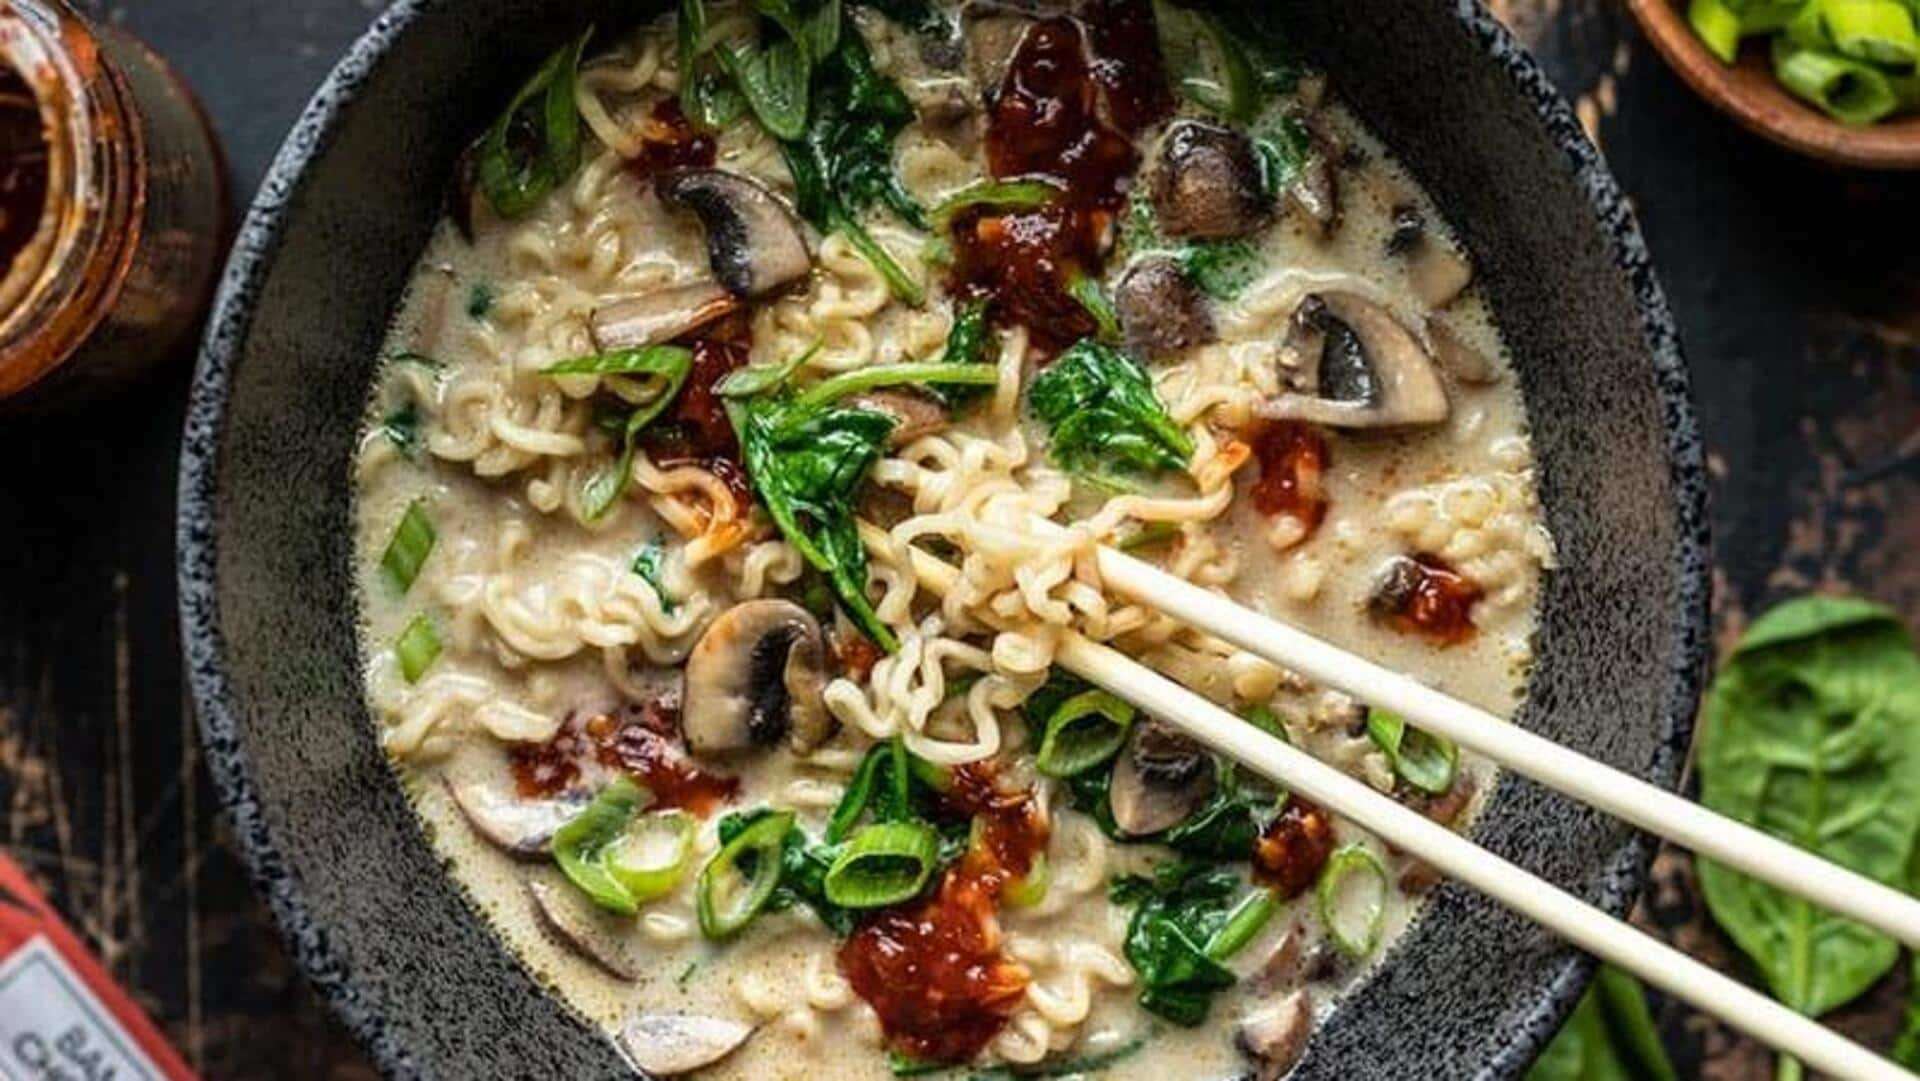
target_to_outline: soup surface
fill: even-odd
[[[1505,715],[1522,694],[1549,539],[1540,522],[1524,415],[1499,336],[1447,226],[1415,183],[1268,28],[1132,0],[1039,10],[889,3],[743,9],[691,0],[653,24],[565,49],[542,67],[462,163],[451,203],[395,316],[357,465],[365,678],[380,736],[450,870],[527,966],[652,1073],[751,1078],[951,1076],[1277,1077],[1291,1068],[1312,1029],[1414,918],[1434,875],[1351,825],[1246,773],[1054,665],[1067,635],[1103,641],[1435,818],[1461,828],[1493,778],[1486,763],[1105,589],[1092,555],[1106,543]]]

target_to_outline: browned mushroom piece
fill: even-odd
[[[1189,818],[1214,792],[1217,782],[1217,769],[1211,755],[1199,744],[1162,721],[1149,718],[1135,725],[1113,771],[1109,792],[1110,808],[1116,825],[1125,833],[1137,837],[1159,833]]]
[[[638,980],[645,970],[647,955],[627,932],[633,925],[631,919],[621,919],[599,909],[578,890],[569,885],[554,884],[538,877],[526,882],[529,895],[544,924],[567,946],[577,954],[594,962],[616,977],[630,981]]]
[[[645,347],[674,340],[738,310],[740,302],[733,293],[713,282],[699,282],[661,289],[597,308],[591,315],[589,329],[595,347],[602,352]]]
[[[1311,999],[1304,989],[1260,1006],[1241,1020],[1236,1031],[1236,1043],[1253,1065],[1252,1081],[1276,1081],[1287,1073],[1300,1059],[1311,1033],[1312,1023]]]
[[[834,721],[821,700],[825,682],[825,646],[819,623],[803,608],[788,600],[760,599],[734,605],[711,623],[688,656],[682,728],[689,747],[695,754],[710,755],[773,746],[785,740],[798,754],[812,749],[833,733]]]
[[[1318,117],[1314,116],[1305,121],[1310,147],[1309,158],[1293,181],[1282,194],[1280,201],[1283,213],[1298,215],[1309,223],[1314,233],[1324,240],[1338,231],[1342,220],[1342,204],[1338,169],[1345,154],[1345,148],[1338,136],[1332,133]]]
[[[1299,388],[1262,403],[1258,411],[1269,419],[1301,421],[1335,427],[1365,429],[1406,427],[1435,424],[1447,419],[1451,407],[1433,362],[1422,343],[1384,307],[1358,294],[1338,290],[1309,295],[1297,310],[1283,346],[1300,364]]]
[[[1160,228],[1169,236],[1202,239],[1227,239],[1246,236],[1266,224],[1268,207],[1259,160],[1248,137],[1232,129],[1194,120],[1176,121],[1162,141],[1158,162],[1149,181],[1149,194]]]
[[[845,401],[846,405],[882,413],[894,418],[896,423],[887,440],[887,449],[898,449],[924,436],[944,430],[950,425],[949,415],[942,405],[918,394],[897,390],[873,390],[849,396]]]
[[[1387,244],[1388,253],[1406,261],[1412,291],[1431,309],[1444,308],[1460,296],[1472,282],[1472,269],[1463,257],[1449,244],[1432,236],[1424,216],[1417,207],[1404,203],[1393,210],[1392,229]]]
[[[1292,988],[1302,982],[1304,967],[1303,934],[1301,928],[1295,926],[1289,930],[1256,970],[1255,981],[1260,988],[1272,990]]]
[[[1498,381],[1502,373],[1493,359],[1481,350],[1465,342],[1444,318],[1428,318],[1426,325],[1427,337],[1439,367],[1461,383],[1472,385],[1487,385]]]
[[[1190,280],[1177,261],[1167,256],[1154,256],[1139,260],[1125,270],[1115,288],[1114,304],[1129,348],[1149,358],[1173,355],[1214,340],[1217,334],[1207,298]]]
[[[739,298],[752,299],[764,298],[806,278],[813,265],[799,220],[779,196],[752,179],[719,169],[685,169],[661,174],[656,181],[657,192],[664,203],[693,212],[703,224],[712,271],[722,286]]]
[[[622,1024],[617,1034],[618,1043],[634,1065],[650,1077],[669,1077],[693,1072],[720,1061],[744,1044],[755,1033],[755,1026],[736,1020],[691,1014],[635,1013]]]
[[[580,813],[587,801],[585,794],[569,794],[554,798],[522,799],[511,776],[501,775],[479,778],[447,779],[445,785],[453,802],[477,834],[503,851],[520,858],[543,858],[548,855],[549,843],[560,827]]]

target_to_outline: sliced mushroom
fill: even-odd
[[[1301,929],[1297,926],[1289,930],[1261,964],[1256,973],[1257,984],[1266,989],[1282,989],[1294,986],[1302,981],[1304,960]]]
[[[809,275],[812,261],[798,219],[780,198],[759,183],[740,175],[716,169],[688,169],[661,174],[655,185],[664,203],[692,211],[704,225],[711,268],[721,285],[738,297],[753,299],[763,298]]]
[[[1162,722],[1150,718],[1135,726],[1112,774],[1109,797],[1115,824],[1125,833],[1136,836],[1154,835],[1187,819],[1205,803],[1216,787],[1216,769],[1213,759],[1199,744]]]
[[[887,442],[888,449],[898,449],[926,435],[941,431],[949,426],[950,420],[946,409],[936,402],[913,393],[891,390],[876,390],[850,396],[845,400],[848,405],[886,414],[897,420]]]
[[[1349,292],[1331,291],[1308,296],[1296,312],[1284,349],[1297,355],[1304,377],[1302,390],[1281,395],[1259,406],[1261,416],[1348,428],[1375,429],[1435,424],[1448,418],[1450,405],[1433,363],[1421,342],[1386,309],[1364,297]]]
[[[1454,301],[1472,281],[1472,268],[1448,243],[1432,238],[1420,209],[1409,204],[1403,204],[1394,209],[1387,247],[1388,253],[1406,260],[1413,292],[1431,309],[1443,308]]]
[[[1427,337],[1435,359],[1441,368],[1462,383],[1477,385],[1491,384],[1500,380],[1500,370],[1491,357],[1464,341],[1448,323],[1439,318],[1430,318],[1426,323]]]
[[[1214,340],[1216,331],[1207,300],[1172,257],[1146,257],[1127,268],[1115,287],[1115,307],[1128,344],[1133,350],[1150,358],[1171,355]]]
[[[457,781],[449,778],[445,785],[455,804],[476,832],[489,842],[515,856],[524,857],[545,856],[553,833],[579,813],[586,801],[584,795],[554,799],[523,799],[518,796],[510,779],[470,778]]]
[[[707,628],[688,658],[682,724],[689,747],[695,754],[714,754],[771,746],[786,739],[796,752],[808,751],[830,736],[834,723],[822,704],[825,652],[821,629],[812,615],[790,600],[764,599],[739,603],[721,615]]]
[[[1324,239],[1338,230],[1342,217],[1338,166],[1345,152],[1342,142],[1315,117],[1306,121],[1311,151],[1308,160],[1281,198],[1282,210],[1303,216],[1312,226],[1317,235]]]
[[[1268,210],[1258,158],[1248,137],[1229,128],[1191,120],[1174,123],[1162,143],[1158,165],[1151,179],[1150,197],[1161,226],[1168,236],[1219,240],[1244,236],[1264,226]]]
[[[575,888],[534,877],[527,884],[529,894],[544,923],[569,947],[581,956],[598,964],[616,977],[631,981],[638,980],[645,970],[647,952],[635,944],[630,930],[633,926],[631,919],[623,920],[602,911]]]
[[[1236,1033],[1236,1044],[1253,1062],[1252,1081],[1277,1081],[1298,1062],[1311,1032],[1312,1018],[1311,1002],[1306,991],[1302,989],[1261,1007],[1241,1020]]]
[[[590,331],[595,347],[602,352],[636,348],[668,342],[736,311],[741,303],[732,293],[714,282],[700,282],[666,288],[597,308],[591,315]]]
[[[739,1021],[698,1015],[638,1013],[625,1020],[618,1033],[619,1043],[634,1065],[650,1076],[673,1076],[688,1073],[716,1063],[743,1045],[755,1031],[754,1026]]]

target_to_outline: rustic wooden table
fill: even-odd
[[[198,753],[179,668],[172,541],[176,450],[190,364],[183,356],[142,390],[85,413],[0,427],[0,845],[31,871],[208,1078],[369,1077],[373,1072],[293,969],[225,836]],[[1618,0],[1508,0],[1494,4],[1539,54],[1601,142],[1637,208],[1684,330],[1715,479],[1716,606],[1724,637],[1773,599],[1819,586],[1859,591],[1920,619],[1920,180],[1833,174],[1751,140],[1693,99],[1645,46]],[[376,14],[379,0],[94,0],[90,10],[139,34],[172,58],[201,92],[229,149],[238,194],[251,193],[288,125],[339,52]],[[1769,1075],[1769,1057],[1714,1023],[1667,1005],[1660,1019],[1686,1076],[1742,1080]],[[1729,947],[1704,920],[1685,859],[1664,855],[1640,917],[1695,953],[1735,966]],[[1843,1019],[1856,1035],[1890,1039],[1905,988],[1895,979]]]

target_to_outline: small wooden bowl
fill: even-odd
[[[1877,170],[1920,170],[1920,113],[1860,128],[1840,124],[1792,95],[1775,80],[1764,39],[1747,41],[1735,66],[1725,66],[1699,41],[1686,20],[1684,3],[1673,0],[1627,0],[1630,10],[1660,53],[1695,91],[1748,129],[1792,150],[1839,165]]]

